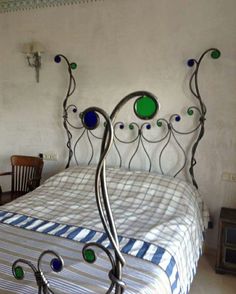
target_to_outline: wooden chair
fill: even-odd
[[[3,192],[0,185],[0,205],[4,204],[37,188],[40,184],[41,176],[44,162],[41,158],[37,157],[17,155],[13,155],[11,158],[12,172],[6,172],[0,173],[0,177],[1,176],[11,175],[11,191]]]

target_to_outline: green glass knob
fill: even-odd
[[[146,95],[139,98],[135,101],[134,108],[135,114],[141,119],[147,120],[153,118],[157,112],[159,107],[158,102],[152,97],[146,96]]]
[[[134,129],[134,125],[133,124],[129,124],[129,129],[132,130]]]
[[[85,261],[87,261],[89,263],[94,263],[96,259],[96,257],[95,252],[91,249],[87,249],[85,250],[84,250],[83,254]]]
[[[74,70],[77,68],[77,64],[73,62],[70,64],[71,69]]]
[[[189,116],[193,115],[194,111],[192,109],[188,109],[187,111],[188,115],[191,115]]]
[[[161,121],[157,121],[157,126],[160,127],[162,126],[162,122]]]
[[[22,280],[24,277],[24,272],[22,268],[23,267],[17,266],[14,271],[15,274],[15,278],[18,280]]]
[[[218,50],[214,50],[213,52],[212,50],[211,56],[213,59],[217,59],[221,56],[221,52]]]

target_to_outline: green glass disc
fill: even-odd
[[[85,250],[83,256],[84,254],[84,258],[88,263],[92,263],[95,262],[96,258],[95,252],[91,249],[87,249]]]
[[[22,268],[23,267],[17,266],[14,271],[15,275],[15,278],[19,280],[22,280],[24,277],[24,272]]]
[[[157,122],[157,126],[160,127],[162,126],[162,122],[158,120]]]
[[[194,113],[192,109],[188,109],[187,112],[189,116],[190,114],[190,116],[194,114],[192,113]]]
[[[135,129],[134,128],[133,124],[129,124],[129,129],[131,130]]]
[[[77,68],[77,64],[73,62],[70,64],[71,69],[73,69],[73,70]]]
[[[147,96],[142,96],[135,101],[134,108],[135,114],[141,119],[150,119],[154,117],[158,110],[159,106],[157,102],[154,98]]]
[[[213,52],[212,50],[211,57],[214,59],[218,59],[220,57],[221,53],[219,50],[214,50]]]

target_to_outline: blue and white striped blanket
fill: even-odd
[[[109,168],[107,172],[108,189],[119,235],[121,251],[126,254],[138,257],[159,265],[167,273],[173,294],[188,293],[196,268],[202,245],[202,233],[204,229],[204,218],[207,224],[207,211],[201,198],[196,190],[191,186],[180,180],[153,174],[125,171]],[[4,206],[4,210],[0,212],[0,222],[13,226],[81,242],[97,242],[109,248],[110,244],[103,230],[96,207],[94,192],[94,181],[95,167],[77,167],[65,171],[51,178],[43,185],[31,193],[14,202]]]
[[[109,241],[106,233],[98,232],[94,230],[81,227],[77,227],[70,225],[60,224],[42,220],[24,215],[5,211],[0,211],[0,222],[9,225],[28,230],[65,238],[78,241],[82,243],[95,242],[105,246],[109,249],[113,249]],[[166,273],[171,283],[171,288],[173,293],[180,293],[179,277],[175,260],[168,251],[161,247],[148,242],[120,236],[118,238],[121,245],[121,252],[125,254],[129,254],[135,257],[150,261],[151,262],[160,266]]]

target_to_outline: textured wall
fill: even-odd
[[[161,117],[176,112],[180,112],[183,106],[193,104],[193,100],[188,93],[186,85],[187,70],[185,64],[186,58],[198,56],[203,50],[213,46],[218,47],[222,52],[222,58],[216,61],[206,61],[202,68],[200,85],[208,110],[206,126],[206,135],[200,146],[198,153],[198,164],[196,174],[201,191],[216,222],[221,205],[236,207],[236,183],[224,182],[220,180],[222,171],[236,171],[236,134],[235,130],[236,120],[236,101],[235,97],[236,83],[236,60],[235,56],[236,40],[235,16],[236,2],[232,0],[175,0],[105,0],[100,2],[86,3],[79,5],[34,10],[4,14],[0,14],[0,136],[0,170],[9,169],[9,156],[14,153],[36,155],[40,152],[56,152],[59,158],[58,162],[45,162],[44,179],[64,167],[66,153],[61,117],[62,113],[61,106],[67,83],[65,67],[54,63],[53,56],[59,51],[78,63],[79,68],[75,75],[78,85],[75,95],[79,100],[82,108],[94,104],[103,107],[109,111],[118,100],[131,91],[141,89],[150,90],[158,96],[162,104]],[[28,67],[24,56],[21,52],[22,44],[33,40],[39,41],[45,45],[47,51],[43,56],[43,64],[40,76],[40,84],[36,83],[33,69]],[[210,246],[216,246],[217,228],[208,233],[207,241]],[[1,180],[1,182],[6,188],[9,182]]]

